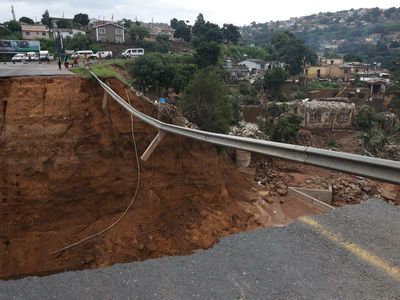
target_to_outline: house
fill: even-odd
[[[73,37],[74,35],[79,34],[85,35],[87,33],[84,31],[75,29],[63,28],[57,28],[53,30],[53,35],[55,39],[58,33],[62,36],[63,40],[64,39],[69,36],[69,37]]]
[[[249,70],[245,65],[241,65],[233,64],[232,61],[233,60],[227,59],[225,67],[225,69],[229,76],[229,80],[233,80],[247,78],[249,75]]]
[[[124,43],[125,41],[125,31],[124,33],[125,27],[121,26],[116,23],[109,21],[97,21],[99,22],[94,22],[91,34],[92,38],[99,42],[107,42]]]
[[[312,100],[304,100],[299,102],[297,108],[297,114],[303,118],[301,127],[311,129],[316,128],[321,129],[325,128],[330,129],[344,129],[352,127],[353,120],[355,113],[355,104],[349,102],[349,99],[337,97],[338,98],[324,98]]]
[[[175,30],[171,28],[172,27],[168,24],[164,23],[141,23],[141,25],[149,30],[149,34],[152,36],[164,35],[168,36],[169,39],[172,40],[174,35]]]
[[[22,39],[27,40],[48,39],[49,39],[50,36],[50,32],[48,27],[44,25],[27,25],[23,24],[22,23],[21,28]]]
[[[239,65],[243,65],[247,67],[252,73],[262,70],[266,70],[265,69],[266,62],[262,60],[258,59],[247,59],[239,63]]]
[[[321,66],[334,65],[339,65],[344,63],[343,59],[341,58],[327,58],[321,57],[320,60],[320,64]]]

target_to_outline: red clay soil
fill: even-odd
[[[13,278],[31,275],[47,274],[66,270],[101,267],[120,262],[127,262],[163,256],[188,254],[196,249],[209,248],[223,236],[241,231],[274,224],[273,218],[267,222],[260,222],[263,218],[255,213],[258,190],[222,156],[210,145],[170,135],[165,137],[147,162],[141,162],[141,177],[139,193],[132,207],[124,219],[115,227],[105,234],[57,255],[49,255],[53,251],[104,229],[118,218],[130,202],[136,186],[137,170],[131,137],[129,115],[114,102],[109,99],[106,109],[102,109],[103,92],[94,80],[72,76],[68,77],[37,77],[0,79],[0,99],[7,98],[7,103],[2,102],[0,128],[0,278]],[[140,156],[154,138],[156,130],[135,119],[134,128]],[[148,114],[152,114],[153,107],[129,92],[135,107]],[[300,214],[291,211],[289,202],[285,206],[281,223],[287,223]],[[125,86],[117,80],[111,80],[111,87],[121,95],[125,95]],[[300,215],[314,213],[311,208],[305,208]]]

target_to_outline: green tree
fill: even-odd
[[[172,29],[176,29],[178,24],[178,20],[175,18],[174,18],[170,20],[170,25]]]
[[[388,89],[387,94],[392,97],[391,98],[390,107],[399,117],[400,115],[400,65],[397,65],[397,68],[394,69],[391,74],[391,82]]]
[[[146,37],[149,36],[149,32],[148,29],[140,25],[141,24],[134,23],[131,27],[128,33],[131,38],[133,42],[142,40]]]
[[[214,66],[218,63],[221,52],[221,47],[218,43],[214,42],[201,42],[197,44],[195,48],[195,52],[194,56],[196,60],[199,67],[201,68],[205,68],[209,66]]]
[[[182,113],[199,126],[203,130],[222,133],[226,133],[235,119],[235,106],[237,108],[232,97],[230,96],[229,89],[223,81],[219,70],[212,68],[208,68],[198,72],[186,88],[182,102]]]
[[[185,21],[181,20],[176,23],[175,28],[174,37],[177,38],[181,38],[187,42],[190,42],[191,38],[191,28],[187,25]]]
[[[52,29],[53,28],[53,24],[52,17],[51,19],[48,11],[49,10],[45,10],[45,12],[43,13],[41,21],[44,26],[45,24],[48,28]]]
[[[282,93],[282,87],[286,80],[288,76],[287,72],[283,69],[279,67],[277,67],[266,72],[263,79],[263,87],[271,92],[271,95],[276,98],[276,97],[281,98],[280,96]]]
[[[64,19],[60,19],[56,21],[56,24],[58,28],[70,28],[72,27],[72,23],[68,20]]]
[[[195,23],[192,29],[193,41],[192,40],[194,48],[195,47],[199,44],[203,42],[214,42],[218,44],[222,43],[223,39],[222,33],[220,27],[216,24],[209,22],[205,22],[204,18],[202,14],[199,14]]]
[[[3,23],[3,27],[1,28],[0,26],[0,37],[3,39],[20,39],[22,38],[21,31],[21,25],[16,21],[10,20],[12,21],[10,21]]]
[[[170,87],[174,88],[178,92],[182,92],[196,72],[197,68],[192,57],[177,55],[161,54],[151,54],[140,57],[132,61],[128,66],[128,71],[135,79],[134,84],[141,90],[151,89],[157,91],[159,94],[161,88],[166,89]]]
[[[23,16],[23,18],[22,16],[19,20],[19,23],[23,23],[33,25],[34,23],[34,22],[31,18]]]
[[[277,122],[272,125],[270,139],[277,142],[292,143],[296,141],[298,137],[301,123],[302,119],[300,116],[291,114],[293,115],[286,116],[279,118]]]
[[[73,22],[73,23],[78,24],[84,27],[85,25],[86,27],[89,23],[89,18],[87,14],[77,13],[79,14],[74,15]]]
[[[89,49],[93,49],[92,41],[90,39],[88,35],[84,35],[84,34],[80,33],[76,34],[72,37],[69,36],[64,39],[64,48],[70,50]]]
[[[360,130],[366,131],[374,127],[380,127],[382,124],[384,120],[383,116],[375,111],[372,107],[364,106],[363,108],[358,111],[354,121],[357,129]]]
[[[16,21],[11,20],[11,21],[5,23],[6,27],[11,31],[9,32],[16,33],[21,32],[21,25]]]
[[[226,41],[224,42],[236,44],[238,43],[240,38],[240,34],[237,26],[235,26],[232,24],[224,24],[222,30],[223,39]]]
[[[304,41],[297,38],[290,32],[286,31],[287,32],[280,32],[276,34],[272,37],[271,43],[275,48],[277,52],[279,60],[287,64],[290,75],[296,75],[301,73],[303,65],[305,61],[315,65],[317,59],[317,55],[309,48],[305,45]]]

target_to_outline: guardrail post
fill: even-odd
[[[143,161],[147,161],[150,156],[158,145],[162,139],[164,137],[165,133],[161,131],[158,131],[158,133],[151,143],[145,151],[141,157],[141,158]]]
[[[104,91],[102,106],[102,109],[105,110],[106,108],[108,95],[106,91]],[[110,88],[110,84],[108,80],[106,83]]]

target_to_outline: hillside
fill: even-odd
[[[289,30],[298,37],[304,39],[307,44],[319,53],[331,56],[336,56],[339,54],[351,54],[354,56],[360,56],[366,61],[371,62],[378,61],[387,65],[393,62],[389,60],[399,54],[400,46],[400,8],[394,8],[387,9],[380,9],[378,8],[341,11],[333,13],[329,12],[316,14],[308,16],[288,19],[290,20],[262,23],[253,23],[240,29],[243,41],[247,43],[253,43],[257,45],[267,44],[275,32],[280,31]]]

